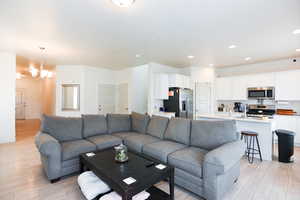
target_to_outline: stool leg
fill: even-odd
[[[254,136],[250,137],[252,138],[252,152],[251,163],[253,163],[255,151],[255,140]]]
[[[252,163],[251,160],[251,151],[252,141],[252,137],[251,136],[247,136],[247,154],[248,162],[251,163]]]
[[[258,138],[259,137],[255,136],[258,148],[260,159],[260,161],[262,161],[262,157],[259,143]]]
[[[248,136],[245,136],[246,148],[245,154],[249,160],[249,143]]]

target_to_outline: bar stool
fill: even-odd
[[[262,161],[262,159],[260,147],[258,139],[258,133],[251,131],[242,131],[241,134],[241,139],[242,141],[245,137],[245,141],[247,145],[247,147],[245,153],[248,159],[249,163],[253,163],[254,156],[255,154],[259,154],[260,158],[260,161]],[[256,150],[255,146],[255,142],[256,142],[257,148]]]

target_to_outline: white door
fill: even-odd
[[[26,106],[25,99],[25,90],[23,89],[17,89],[16,91],[15,104],[16,102],[15,114],[15,118],[18,120],[24,120],[25,118],[25,110]]]
[[[117,110],[116,108],[117,113],[123,114],[127,114],[129,113],[128,104],[128,84],[126,83],[122,83],[124,84],[119,84],[117,87],[117,102],[116,100],[117,106]]]
[[[197,119],[198,115],[209,114],[212,112],[211,109],[211,102],[212,88],[210,83],[195,83],[195,116]]]
[[[105,115],[108,113],[115,113],[115,108],[116,90],[116,86],[111,84],[99,84],[98,87],[98,113],[101,114]]]

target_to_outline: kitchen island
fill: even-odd
[[[199,115],[198,114],[197,119],[214,119],[231,120],[235,120],[236,122],[238,132],[245,131],[254,131],[258,133],[258,138],[261,150],[263,160],[270,161],[272,160],[272,154],[273,150],[272,146],[273,142],[273,132],[275,129],[275,121],[272,119],[266,119],[252,118],[244,117],[236,115],[224,114],[211,114],[209,115]],[[257,154],[256,157],[258,157]]]

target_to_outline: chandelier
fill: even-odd
[[[34,78],[38,78],[36,77],[43,79],[48,78],[52,78],[53,74],[53,72],[44,69],[45,58],[44,53],[45,55],[45,49],[46,51],[45,47],[39,47],[39,48],[41,52],[42,62],[41,60],[40,68],[38,69],[31,65],[29,67],[29,72],[30,72],[32,77]]]
[[[113,3],[120,7],[129,7],[136,1],[134,0],[111,0]]]

